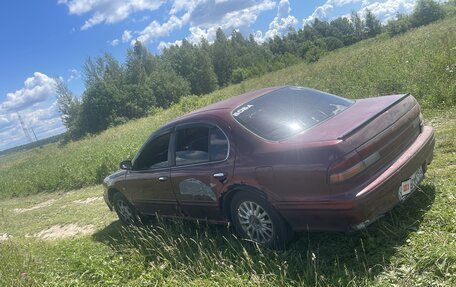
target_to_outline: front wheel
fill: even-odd
[[[239,191],[233,198],[231,206],[231,220],[236,229],[237,233],[244,237],[256,242],[272,248],[284,248],[291,239],[293,233],[288,225],[271,205],[263,198],[251,192],[243,191]]]
[[[126,198],[122,193],[118,192],[114,195],[113,199],[113,203],[114,209],[116,212],[121,222],[125,225],[138,225],[142,224],[143,221],[137,210],[135,208]]]

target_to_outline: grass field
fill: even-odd
[[[0,266],[0,286],[298,286],[456,286],[456,110],[456,38],[453,18],[408,33],[396,38],[378,37],[335,52],[312,65],[300,64],[216,92],[204,97],[188,97],[167,111],[157,111],[153,116],[111,129],[99,135],[63,146],[52,145],[0,158]],[[280,84],[298,84],[317,88],[354,98],[397,92],[411,91],[421,103],[427,123],[435,128],[437,133],[435,157],[420,188],[406,202],[366,229],[355,233],[300,233],[286,251],[271,251],[232,236],[230,227],[180,221],[159,221],[145,228],[123,228],[101,199],[102,187],[95,184],[116,167],[118,161],[132,156],[149,133],[166,121],[198,107],[251,89]]]

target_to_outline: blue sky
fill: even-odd
[[[16,0],[14,1],[2,1],[0,5],[0,34],[2,41],[0,48],[0,150],[26,143],[27,139],[21,127],[17,113],[20,114],[26,126],[33,129],[39,140],[65,131],[60,119],[56,102],[54,78],[59,77],[64,80],[76,95],[82,95],[84,88],[82,66],[87,57],[94,57],[108,51],[123,63],[127,49],[133,41],[140,40],[154,53],[159,53],[162,49],[185,38],[192,42],[196,42],[204,36],[211,42],[214,38],[216,29],[220,27],[228,34],[234,29],[238,29],[245,35],[254,34],[257,41],[262,42],[275,35],[283,35],[291,25],[297,29],[316,18],[330,20],[339,16],[349,15],[353,9],[361,14],[368,8],[384,22],[399,12],[408,12],[412,10],[416,0],[252,0],[48,0],[34,1]]]

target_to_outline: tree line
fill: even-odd
[[[247,39],[235,29],[228,38],[220,28],[216,32],[216,39],[211,45],[205,38],[195,45],[183,39],[181,46],[175,45],[164,49],[161,55],[153,55],[141,42],[136,42],[133,47],[128,49],[125,63],[119,63],[110,53],[94,58],[88,58],[83,67],[85,90],[81,97],[75,96],[62,80],[56,79],[59,110],[62,115],[62,120],[67,129],[66,140],[74,140],[89,134],[97,133],[110,127],[124,123],[131,119],[147,116],[155,108],[166,108],[186,95],[203,95],[222,87],[286,67],[300,61],[314,62],[328,52],[349,45],[385,32],[393,36],[442,18],[448,14],[455,14],[456,0],[452,0],[445,4],[439,4],[431,0],[419,0],[410,15],[399,15],[384,26],[369,9],[362,18],[354,11],[349,18],[340,17],[329,22],[316,19],[297,31],[291,28],[284,37],[276,36],[260,45],[251,34]]]

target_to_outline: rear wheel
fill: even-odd
[[[239,191],[233,198],[231,205],[231,220],[236,229],[237,233],[243,237],[248,238],[258,243],[274,248],[284,248],[291,239],[293,233],[286,222],[281,217],[277,212],[267,201],[267,200],[251,192]]]
[[[143,223],[143,221],[140,215],[136,209],[126,198],[122,193],[118,192],[114,195],[113,199],[113,203],[114,209],[116,212],[121,222],[126,225],[139,225]]]

